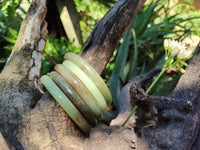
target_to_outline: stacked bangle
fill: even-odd
[[[49,92],[53,97],[70,117],[78,126],[82,131],[87,132],[89,131],[90,127],[90,126],[83,116],[82,115],[77,109],[71,102],[63,93],[59,88],[52,80],[51,78],[46,75],[45,75],[41,77],[41,80],[43,84]]]
[[[104,98],[106,101],[107,105],[110,105],[112,101],[111,93],[110,92],[108,88],[103,80],[100,76],[86,61],[81,57],[73,53],[69,52],[70,53],[66,53],[64,57],[65,60],[69,60],[70,61],[77,65],[88,77],[92,80],[99,90],[104,97]]]
[[[99,105],[102,111],[105,111],[107,107],[106,102],[104,98],[96,86],[88,76],[78,67],[73,63],[70,61],[67,60],[63,62],[63,65],[78,77],[87,88],[93,96],[94,97],[96,101]]]
[[[97,118],[100,118],[102,114],[102,112],[100,108],[94,99],[89,91],[78,78],[67,69],[64,65],[58,64],[55,66],[55,70],[68,82],[77,93],[82,99],[91,110]]]
[[[65,56],[65,61],[61,64],[57,64],[55,67],[55,71],[49,73],[49,76],[45,75],[40,78],[43,84],[49,92],[76,124],[82,131],[87,133],[91,127],[91,126],[96,124],[98,120],[102,117],[103,112],[106,111],[107,105],[109,105],[112,101],[110,92],[108,88],[104,82],[95,70],[83,59],[79,56],[75,54],[71,53],[67,53]]]
[[[93,114],[93,113],[90,109],[85,103],[74,90],[57,72],[54,71],[49,74],[49,75],[52,80],[58,85],[63,92],[71,101],[76,107],[83,115],[92,125],[95,125],[97,122],[97,120]]]

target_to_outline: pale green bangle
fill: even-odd
[[[63,65],[67,68],[79,78],[91,93],[94,97],[96,101],[100,107],[103,112],[106,111],[107,107],[106,101],[105,100],[101,93],[98,89],[94,83],[80,68],[76,65],[70,61],[67,60],[63,62]]]
[[[104,97],[104,98],[106,101],[107,105],[110,105],[112,101],[111,93],[110,92],[107,86],[101,77],[83,58],[76,54],[70,52],[65,54],[64,59],[68,60],[72,62],[78,66],[89,78],[93,81],[101,93]]]
[[[74,90],[63,78],[61,78],[63,77],[56,72],[54,71],[49,74],[50,77],[63,92],[76,107],[89,122],[90,123],[93,125],[96,125],[97,121],[97,120],[93,114],[93,113],[90,109],[78,95]]]
[[[91,127],[84,117],[82,115],[71,102],[52,80],[49,76],[45,75],[41,77],[41,81],[46,88],[53,97],[59,104],[70,117],[82,131],[86,133],[89,132],[90,127]]]
[[[103,113],[100,108],[98,104],[96,102],[94,98],[91,94],[90,92],[78,78],[69,70],[63,65],[62,64],[58,64],[55,66],[55,70],[69,83],[76,92],[86,104],[91,110],[95,116],[95,117],[99,119],[102,115]]]

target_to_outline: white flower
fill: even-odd
[[[173,56],[177,55],[178,51],[179,53],[179,48],[181,44],[177,41],[168,39],[167,38],[164,42],[164,44],[167,48],[169,52],[170,52],[172,57],[175,57]]]
[[[182,60],[186,60],[190,58],[191,58],[193,51],[191,50],[182,49],[181,52],[180,50],[177,56],[177,59]]]
[[[178,41],[172,40],[170,43],[170,49],[171,55],[172,57],[176,56],[180,49],[179,50],[180,44]]]
[[[171,56],[173,57],[177,55],[178,55],[178,58],[181,59],[189,59],[191,56],[191,52],[189,51],[190,52],[186,52],[186,48],[185,44],[180,44],[182,43],[174,40],[166,39],[164,41],[164,49],[170,52]]]

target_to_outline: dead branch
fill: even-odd
[[[200,73],[199,69],[200,61],[200,53],[194,57],[194,58],[187,69],[185,74],[181,77],[178,83],[176,88],[171,96],[167,97],[163,97],[151,96],[147,95],[141,87],[136,84],[133,84],[130,89],[131,97],[134,102],[144,111],[143,114],[142,120],[147,122],[150,121],[154,121],[154,126],[143,128],[139,132],[149,145],[150,149],[179,149],[188,150],[192,149],[192,147],[197,137],[199,131],[200,119],[200,113],[199,109],[200,105],[200,101],[199,97],[200,91]],[[197,143],[199,143],[197,139]]]
[[[15,45],[9,60],[7,64],[4,68],[0,75],[0,124],[0,130],[7,142],[10,147],[12,146],[18,149],[24,149],[20,140],[21,136],[20,131],[24,114],[34,106],[37,100],[41,98],[42,94],[40,79],[40,72],[42,60],[42,56],[43,52],[45,46],[48,33],[46,29],[47,25],[44,20],[47,10],[45,4],[45,0],[34,0],[31,5],[28,13],[26,17],[21,26],[19,34]]]
[[[144,3],[147,0],[119,0],[113,7],[112,6],[106,15],[105,15],[95,28],[89,37],[84,45],[80,54],[84,59],[88,61],[91,66],[100,74],[101,74],[111,57],[120,40],[127,29],[132,22],[137,13],[142,7]]]

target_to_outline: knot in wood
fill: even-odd
[[[133,84],[132,86],[131,84],[130,90],[130,94],[132,99],[141,100],[146,100],[147,96],[147,95],[143,89],[135,84]]]
[[[188,101],[189,100],[184,100],[184,109],[187,110],[192,110],[193,107],[192,102]]]

